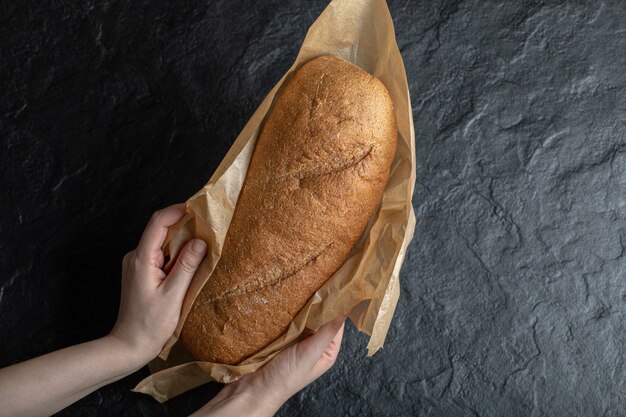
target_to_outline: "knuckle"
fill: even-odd
[[[128,266],[135,255],[135,251],[134,250],[125,254],[125,255],[122,262],[123,266]]]
[[[338,358],[339,351],[334,346],[332,347],[327,349],[323,352],[322,357],[326,364],[327,364],[328,368],[331,368],[336,362]]]
[[[130,263],[131,268],[135,270],[140,270],[142,266],[142,264],[141,259],[140,259],[137,257],[133,257],[133,258]]]
[[[329,368],[333,366],[336,362],[337,358],[337,355],[329,353],[325,353],[324,356],[324,357]]]
[[[159,221],[162,216],[162,212],[159,210],[157,210],[151,215],[150,222],[155,223]]]
[[[181,256],[179,264],[180,264],[180,268],[186,273],[190,274],[194,273],[197,267],[197,264],[194,259],[187,255],[182,255],[184,256]]]

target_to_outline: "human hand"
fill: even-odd
[[[191,281],[206,252],[207,246],[203,240],[192,240],[183,247],[174,266],[167,276],[163,270],[164,256],[161,247],[165,240],[168,226],[175,224],[185,213],[185,204],[177,204],[156,212],[152,216],[140,240],[138,247],[124,256],[122,267],[122,289],[120,307],[117,321],[109,336],[120,340],[129,348],[129,352],[143,365],[156,356],[174,331],[179,321],[183,299]]]
[[[333,366],[338,356],[343,336],[345,317],[339,317],[321,327],[317,332],[283,351],[256,372],[243,377],[239,384],[248,385],[261,396],[260,400],[266,401],[270,400],[279,405],[277,409],[292,396],[317,379]]]
[[[323,326],[314,334],[286,349],[254,373],[246,375],[239,380],[224,387],[222,391],[193,416],[213,416],[244,415],[260,417],[272,416],[289,398],[321,376],[332,367],[338,356],[343,334],[345,317],[339,317]]]
[[[156,355],[174,331],[179,319],[183,299],[189,284],[206,251],[206,243],[199,241],[189,242],[183,249],[170,273],[166,275],[161,268],[165,259],[161,247],[166,237],[168,227],[180,219],[185,213],[184,205],[175,205],[155,213],[148,224],[137,248],[124,257],[122,273],[122,294],[118,319],[111,333],[104,337],[56,351],[0,370],[0,415],[51,415],[102,386],[117,380],[137,370]]]

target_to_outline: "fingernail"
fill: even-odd
[[[204,252],[206,250],[207,246],[206,242],[200,239],[195,239],[191,247],[192,251],[199,254]]]

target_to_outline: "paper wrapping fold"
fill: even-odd
[[[186,202],[187,212],[185,217],[170,229],[164,245],[164,252],[170,256],[169,268],[185,242],[196,236],[208,242],[209,251],[193,280],[183,305],[180,324],[157,358],[149,364],[153,374],[140,382],[134,390],[148,394],[161,402],[212,380],[227,383],[257,369],[286,347],[294,343],[305,328],[316,329],[344,312],[350,312],[349,317],[359,330],[369,335],[368,356],[372,355],[383,345],[399,296],[399,273],[408,244],[413,236],[415,220],[411,202],[415,179],[415,155],[414,132],[407,80],[402,58],[396,43],[392,20],[385,0],[333,0],[309,29],[295,62],[258,107],[207,184]],[[305,62],[319,55],[337,55],[357,65],[382,81],[392,96],[397,116],[398,144],[389,179],[380,205],[346,263],[318,290],[292,322],[286,333],[259,352],[236,366],[194,361],[177,342],[182,325],[196,296],[211,274],[220,257],[222,247],[248,167],[260,127],[285,79]]]

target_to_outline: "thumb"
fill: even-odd
[[[182,250],[170,272],[161,284],[166,291],[173,291],[180,294],[181,298],[185,294],[192,279],[200,264],[204,258],[207,250],[207,243],[199,239],[194,239],[186,244]]]
[[[337,344],[341,344],[341,339],[345,316],[341,316],[327,323],[318,329],[316,333],[308,337],[298,344],[298,360],[310,369],[322,358],[326,350],[334,339]],[[337,350],[339,346],[336,346]]]

